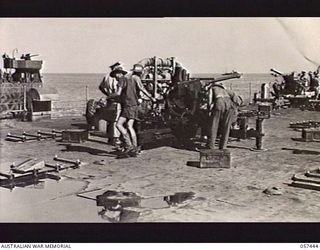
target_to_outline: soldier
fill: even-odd
[[[117,127],[121,133],[123,137],[125,145],[125,149],[124,153],[121,157],[135,157],[137,154],[137,138],[136,133],[134,129],[134,123],[137,118],[138,114],[139,96],[139,91],[142,91],[148,98],[154,102],[156,101],[148,91],[144,87],[139,76],[143,70],[143,65],[135,64],[133,70],[133,74],[126,77],[124,77],[126,72],[121,69],[116,69],[112,71],[110,75],[116,78],[119,82],[119,88],[117,93],[120,97],[120,101],[122,109],[121,112],[120,117],[117,123]]]
[[[313,74],[312,71],[309,72],[310,82],[310,86],[309,91],[314,91],[315,93],[314,99],[318,99],[319,91],[319,79],[317,71],[316,70]]]
[[[314,72],[314,77],[315,93],[315,99],[319,99],[320,88],[319,77],[319,72],[318,70]]]
[[[211,112],[211,128],[209,141],[208,146],[210,149],[214,149],[214,146],[218,131],[221,132],[221,136],[219,144],[219,149],[225,149],[227,145],[230,129],[236,113],[237,106],[240,106],[242,102],[241,100],[233,91],[225,89],[222,84],[216,83],[211,86],[212,94],[212,100],[211,102],[213,107],[210,108]]]
[[[302,71],[300,75],[300,80],[302,83],[304,87],[308,87],[309,83],[308,79],[307,78],[306,72],[304,71]]]
[[[107,101],[107,106],[112,107],[114,107],[116,114],[117,112],[116,117],[114,121],[110,123],[108,120],[107,131],[107,135],[109,139],[109,143],[116,146],[121,144],[121,142],[119,138],[120,136],[120,132],[117,127],[116,124],[120,116],[121,108],[121,106],[119,102],[115,99],[110,99],[108,100]],[[108,97],[107,98],[116,93],[117,93],[118,87],[118,82],[115,78],[110,76],[110,74],[105,76],[99,86],[99,90],[104,94]],[[121,62],[118,62],[108,67],[111,69],[111,72],[118,68],[119,68],[123,69],[122,64]]]
[[[284,89],[283,87],[284,94],[293,94],[293,95],[297,94],[297,85],[298,87],[297,78],[297,72],[293,71],[291,74],[285,75],[283,76],[284,80]]]
[[[279,99],[281,97],[282,93],[282,83],[279,83],[278,79],[276,79],[272,86],[273,90],[274,91],[270,93],[277,99]]]

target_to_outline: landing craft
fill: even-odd
[[[4,69],[0,71],[0,116],[1,118],[13,116],[19,116],[23,119],[33,120],[37,112],[41,112],[42,117],[48,115],[51,110],[51,100],[55,100],[58,99],[58,94],[56,89],[44,86],[41,73],[40,72],[42,68],[43,62],[42,60],[32,60],[32,58],[39,55],[29,53],[20,56],[20,59],[16,59],[13,52],[12,58],[5,54],[2,55]]]

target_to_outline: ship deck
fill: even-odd
[[[177,206],[154,208],[133,208],[140,213],[137,222],[319,222],[320,192],[288,186],[294,174],[304,174],[306,170],[310,170],[320,167],[320,157],[319,142],[304,142],[291,139],[301,137],[301,133],[288,127],[291,121],[312,120],[320,120],[320,112],[308,111],[301,111],[297,109],[285,109],[274,111],[271,118],[264,121],[263,126],[264,131],[263,146],[267,151],[254,152],[249,149],[255,145],[255,140],[232,141],[229,146],[232,158],[232,167],[228,169],[209,168],[205,169],[189,166],[187,162],[200,160],[198,152],[181,149],[168,145],[164,145],[145,150],[136,158],[115,159],[113,146],[106,144],[106,138],[91,135],[90,140],[83,143],[67,144],[53,140],[33,141],[21,143],[5,141],[6,133],[20,134],[24,131],[35,134],[38,130],[47,131],[53,129],[61,130],[69,128],[80,128],[85,126],[85,117],[63,118],[34,122],[23,122],[12,120],[1,120],[1,172],[9,171],[12,162],[19,162],[32,157],[51,163],[54,156],[73,159],[79,159],[86,164],[77,169],[69,169],[59,174],[63,177],[60,181],[46,180],[41,185],[21,187],[16,187],[12,190],[0,187],[1,204],[0,209],[0,222],[108,222],[98,214],[103,208],[97,206],[95,201],[77,196],[79,192],[95,190],[92,194],[101,194],[107,190],[112,190],[133,192],[143,197],[161,197],[179,192],[195,192],[195,198]],[[279,195],[268,195],[262,192],[269,187],[276,187],[283,193]],[[105,165],[98,165],[94,162],[104,160]]]

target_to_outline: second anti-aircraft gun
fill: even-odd
[[[271,70],[271,74],[276,77],[280,76],[284,81],[280,81],[276,80],[272,85],[273,103],[281,99],[292,107],[300,107],[303,105],[307,105],[313,99],[317,99],[318,94],[318,90],[317,86],[318,84],[317,71],[313,73],[309,72],[308,76],[303,70],[299,75],[297,72],[292,72],[289,74],[285,74],[277,70],[272,68]]]
[[[299,95],[303,94],[306,86],[304,86],[302,80],[299,79],[296,72],[293,72],[289,74],[285,74],[273,68],[269,70],[274,73],[275,76],[280,76],[283,78],[283,82],[278,84],[280,86],[276,89],[278,90],[276,94],[285,95]],[[274,91],[276,91],[275,88]]]

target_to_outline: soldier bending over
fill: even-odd
[[[211,128],[209,141],[208,146],[210,149],[214,149],[214,146],[218,131],[221,132],[221,136],[219,144],[219,149],[225,149],[227,145],[230,130],[233,119],[236,112],[237,106],[240,106],[242,102],[241,100],[233,91],[227,90],[219,83],[216,83],[211,86],[212,90],[212,103],[213,107],[211,109]]]

